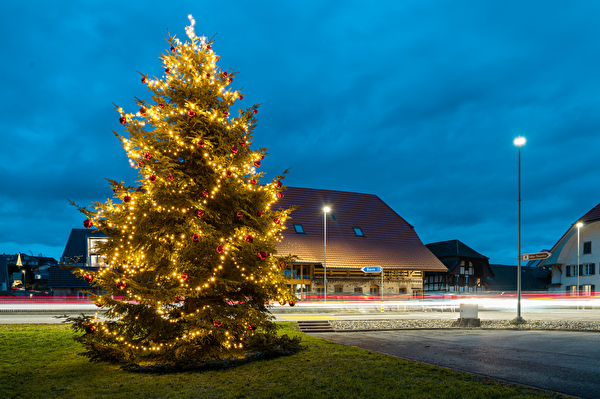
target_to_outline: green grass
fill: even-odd
[[[409,361],[353,347],[344,346],[300,333],[294,323],[285,323],[281,331],[291,336],[301,335],[306,349],[295,355],[267,361],[260,361],[225,370],[161,375],[140,374],[123,371],[117,366],[104,363],[92,363],[78,354],[83,348],[72,339],[72,331],[66,325],[0,325],[0,398],[254,398],[362,398],[534,398],[565,397],[450,370]]]

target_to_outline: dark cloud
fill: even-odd
[[[254,146],[271,148],[263,167],[271,177],[291,167],[287,184],[377,194],[412,225],[425,243],[458,238],[497,263],[516,263],[517,197],[517,151],[512,138],[524,134],[529,142],[522,148],[523,249],[529,252],[551,247],[574,221],[599,202],[596,148],[600,143],[600,124],[599,25],[595,22],[600,6],[593,2],[546,2],[543,7],[523,2],[481,3],[439,0],[433,3],[381,1],[369,4],[356,1],[316,2],[239,2],[210,6],[179,1],[169,3],[98,1],[61,5],[38,1],[31,3],[6,2],[0,5],[0,36],[8,58],[0,67],[4,79],[0,123],[3,139],[0,154],[3,183],[0,193],[0,252],[30,251],[59,257],[72,227],[80,227],[82,218],[66,199],[87,205],[111,196],[105,177],[134,183],[136,177],[111,129],[121,131],[112,102],[132,112],[135,108],[134,97],[149,98],[136,71],[159,76],[163,71],[158,57],[165,50],[167,30],[184,41],[188,12],[195,14],[197,34],[215,37],[214,49],[220,54],[222,67],[239,71],[234,84],[245,92],[243,107],[262,102]]]

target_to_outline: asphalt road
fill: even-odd
[[[404,330],[394,331],[323,333],[313,333],[312,335],[343,344],[350,345],[386,354],[444,367],[481,375],[584,398],[600,398],[600,333],[594,332],[488,330],[487,330]]]

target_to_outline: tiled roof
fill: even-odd
[[[361,268],[365,266],[379,266],[392,269],[446,271],[445,267],[422,243],[412,226],[375,195],[327,190],[290,187],[284,192],[284,197],[277,202],[275,206],[286,209],[294,205],[298,208],[291,213],[291,218],[286,220],[281,242],[276,243],[278,255],[296,255],[299,262],[322,264],[324,259],[324,207],[328,206],[332,209],[327,215],[327,267],[338,268]],[[305,234],[296,234],[293,224],[301,224]],[[358,237],[353,230],[356,226],[362,230],[364,237]]]
[[[81,278],[73,274],[71,270],[66,268],[63,268],[57,265],[54,265],[49,268],[48,286],[52,288],[67,287],[73,287],[88,288],[91,286]],[[95,271],[99,270],[99,268],[89,268],[90,271]]]
[[[577,221],[579,222],[588,222],[600,219],[600,204],[598,204],[592,209],[584,215]]]
[[[427,244],[426,243],[426,247],[439,258],[448,257],[456,257],[456,256],[468,258],[473,258],[490,259],[482,255],[458,240],[448,240],[450,241],[445,241]]]

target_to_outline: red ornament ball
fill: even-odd
[[[159,103],[159,108],[162,109],[165,107],[164,103]]]
[[[226,177],[232,177],[232,172],[230,170],[226,170]]]
[[[207,73],[206,76],[207,79],[210,79],[211,75],[210,73]]]
[[[219,320],[215,319],[213,321],[213,325],[216,327],[220,327],[224,324]]]
[[[146,165],[145,164],[143,161],[140,161],[138,164],[139,167],[142,168]]]
[[[228,73],[227,72],[223,72],[223,76],[228,76]]]
[[[124,202],[126,203],[130,203],[132,198],[130,196],[126,195],[123,199]]]
[[[199,146],[197,147],[201,147],[201,148],[205,146],[205,142],[204,144],[203,140],[200,140],[197,145]]]
[[[146,109],[142,107],[139,111],[140,115],[145,115],[146,113]]]
[[[170,73],[170,68],[165,68],[165,73],[168,74]]]
[[[95,326],[91,325],[87,325],[85,328],[86,333],[91,334],[95,332]]]
[[[231,77],[229,77],[228,80],[229,83],[233,82],[233,78]]]
[[[257,326],[256,325],[256,324],[251,323],[253,324],[248,324],[248,329],[251,331],[255,331]]]
[[[245,241],[249,243],[252,243],[253,241],[253,237],[252,235],[248,235],[245,237]]]
[[[204,197],[208,197],[209,195],[208,191],[204,190],[202,193],[202,194]]]
[[[260,217],[262,217],[264,214],[264,212],[262,211],[258,211],[257,215]]]
[[[191,110],[189,110],[188,113],[188,117],[192,118],[193,117],[196,115],[195,111]]]
[[[185,282],[186,281],[189,279],[189,275],[185,272],[180,275],[180,279]]]
[[[280,224],[281,222],[281,220],[280,219],[276,217],[274,220],[275,225],[276,224]]]
[[[171,181],[175,180],[174,179],[173,175],[172,174],[168,174],[167,178]]]
[[[246,141],[242,140],[238,142],[238,144],[243,147],[246,145]]]
[[[207,50],[211,50],[212,46],[211,48],[211,45],[207,45],[206,48]]]
[[[152,183],[155,183],[157,179],[156,175],[152,175],[149,177],[149,181]]]
[[[117,188],[113,188],[113,191],[116,195],[119,191],[119,189]]]
[[[289,306],[293,307],[295,304],[295,302],[293,301],[289,301]]]
[[[141,80],[141,81],[144,85],[146,83],[146,79],[144,76]]]
[[[233,145],[231,148],[231,152],[235,154],[239,151],[238,150],[237,146]]]
[[[227,116],[229,115],[228,111],[224,111],[224,116],[228,117]]]
[[[124,290],[127,286],[127,285],[124,281],[120,280],[118,282],[117,280],[116,287],[120,290]]]
[[[253,113],[256,114],[257,114],[258,110],[257,112],[257,109],[253,109]]]
[[[282,188],[283,187],[283,183],[281,181],[277,181],[276,183],[276,187],[278,188]]]
[[[259,259],[263,260],[267,258],[267,254],[266,253],[261,251],[262,252],[258,252],[258,255],[257,253]]]
[[[85,221],[84,219],[83,225],[84,227],[89,229],[89,228],[93,227],[93,222],[91,220],[87,219]]]
[[[193,234],[191,237],[192,242],[198,242],[200,237],[198,234]]]
[[[250,183],[254,185],[255,184],[257,183],[255,179],[254,178],[250,180]]]
[[[119,119],[119,121],[122,125],[126,125],[127,121],[126,117],[125,116],[121,116]]]
[[[240,101],[243,100],[243,96],[242,95],[238,95],[240,96],[238,97]]]
[[[144,156],[146,160],[150,160],[152,157],[152,155],[148,152],[147,151],[144,155]]]
[[[197,212],[197,216],[199,217],[203,217],[205,215],[205,211],[203,210],[198,210]]]
[[[88,282],[86,283],[91,283],[93,281],[94,277],[92,274],[88,274],[84,275],[84,281]]]
[[[100,302],[96,302],[95,305],[95,306],[100,308],[101,307],[104,305]]]
[[[243,213],[242,212],[238,212],[237,211],[236,216],[239,218],[243,217]]]
[[[171,46],[170,49],[171,52],[173,52],[177,49],[173,46]]]
[[[224,253],[224,250],[222,245],[218,245],[216,248],[216,252],[220,254]]]
[[[260,160],[256,160],[254,163],[254,164],[256,167],[260,167],[261,166],[261,162]]]
[[[284,196],[283,192],[278,192],[277,195],[278,198],[283,198]]]

